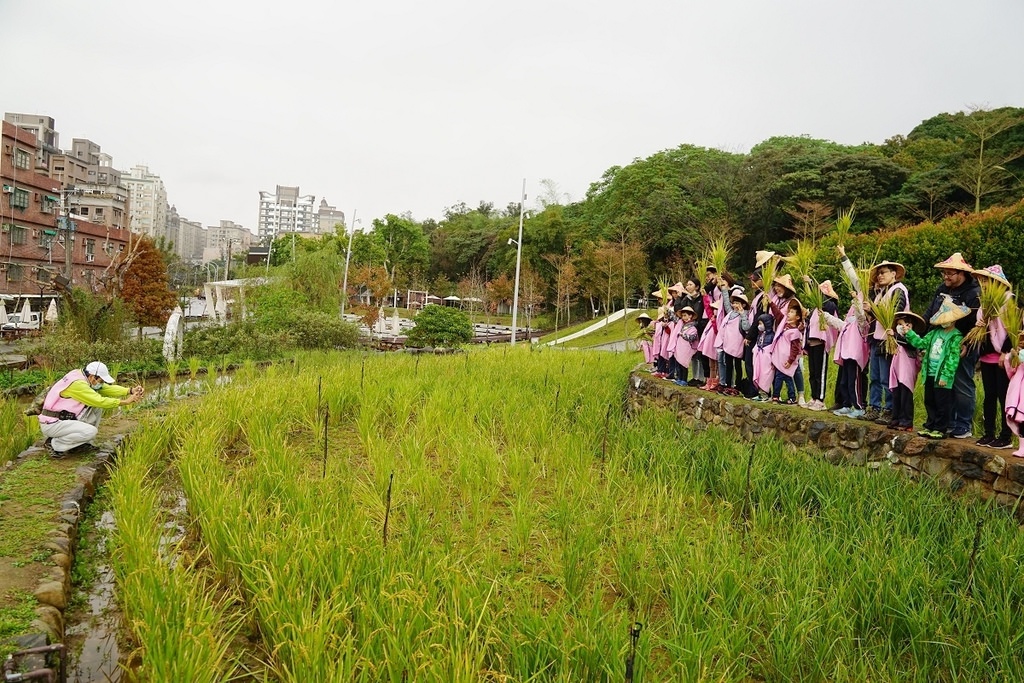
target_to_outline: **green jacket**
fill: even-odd
[[[963,336],[961,332],[954,327],[949,331],[939,328],[929,331],[923,338],[910,329],[906,333],[905,337],[908,343],[914,347],[923,351],[922,362],[926,377],[933,377],[944,384],[944,388],[952,388],[954,379],[960,360],[960,349]],[[944,337],[940,359],[937,367],[933,367],[928,353],[933,341],[938,336]]]

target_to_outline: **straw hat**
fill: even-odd
[[[968,316],[972,310],[969,307],[955,303],[948,294],[942,294],[943,300],[937,312],[931,318],[929,322],[934,326],[944,326],[955,322]]]
[[[731,300],[740,301],[745,304],[749,306],[749,301],[746,295],[742,291],[736,292],[734,291],[731,295]]]
[[[791,277],[788,273],[777,277],[774,279],[773,284],[778,284],[791,292],[795,296],[797,292]]]
[[[759,250],[755,254],[755,269],[761,269],[770,259],[776,255],[775,251]]]
[[[819,290],[828,297],[838,300],[838,295],[835,291],[830,279],[821,282],[818,286]]]
[[[887,260],[879,263],[871,267],[869,276],[872,282],[876,279],[877,269],[884,267],[890,268],[896,272],[895,278],[896,282],[902,280],[905,275],[906,269],[903,265],[897,262],[892,262]]]
[[[927,329],[927,324],[922,317],[911,311],[900,311],[895,314],[894,321],[894,325],[902,319],[904,319],[909,322],[916,333],[920,335],[923,335]]]
[[[643,320],[647,320],[649,323],[652,319],[650,315],[649,315],[645,312],[641,312],[636,318],[637,321]]]
[[[668,292],[677,292],[682,293],[685,289],[683,284],[680,282],[678,282],[668,287]]]
[[[721,307],[721,300],[715,300],[711,302],[710,306],[712,309],[719,310]]]
[[[1013,287],[1006,277],[1001,265],[997,264],[982,269],[974,270],[973,273],[977,276],[982,277],[986,277],[999,282],[1008,288]]]
[[[693,315],[696,316],[696,314],[694,310],[691,306],[685,306],[683,307],[676,312],[682,314],[680,313],[688,312]]]
[[[937,263],[934,267],[938,269],[958,270],[973,274],[974,270],[972,266],[964,260],[960,252],[956,252],[944,261]]]

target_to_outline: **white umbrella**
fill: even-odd
[[[28,323],[31,319],[31,309],[30,302],[26,297],[21,313],[21,323]]]
[[[56,303],[54,299],[52,299],[45,315],[45,321],[49,323],[55,323],[58,319],[58,311]]]
[[[0,325],[6,324],[8,322],[8,318],[6,310],[6,306],[3,300],[4,299],[0,299]]]

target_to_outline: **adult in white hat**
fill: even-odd
[[[888,331],[875,319],[871,324],[871,331],[867,339],[869,347],[868,372],[868,404],[865,414],[861,419],[887,425],[892,419],[893,398],[889,385],[889,378],[892,356],[886,350],[885,341]],[[887,304],[892,301],[895,312],[904,312],[910,309],[909,293],[902,281],[905,275],[906,269],[902,264],[886,260],[873,266],[870,270],[872,304]]]
[[[83,369],[74,369],[59,380],[48,390],[38,418],[42,432],[55,457],[61,457],[69,452],[78,450],[90,443],[97,433],[103,410],[134,403],[141,399],[143,391],[141,386],[130,389],[116,384],[106,365],[98,361],[88,363]]]
[[[974,276],[974,268],[965,261],[961,253],[957,252],[935,266],[943,279],[923,317],[933,326],[932,319],[942,306],[945,296],[949,296],[953,304],[965,306],[975,313],[980,306],[980,286]],[[976,402],[976,386],[974,380],[975,369],[980,355],[978,349],[965,348],[962,353],[953,386],[953,413],[951,421],[951,436],[961,439],[972,438],[972,426]],[[965,336],[976,323],[976,316],[970,315],[956,320],[955,327]]]

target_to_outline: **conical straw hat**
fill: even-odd
[[[942,294],[943,300],[938,310],[930,319],[930,324],[934,326],[944,326],[955,322],[969,315],[971,311],[969,307],[955,303],[948,294]]]
[[[973,271],[976,276],[989,278],[997,281],[1009,288],[1011,288],[1011,284],[1007,278],[1000,264],[996,264],[991,266]]]
[[[777,277],[774,279],[773,284],[778,284],[782,286],[788,290],[794,295],[796,294],[796,290],[793,282],[791,277],[788,273]]]
[[[831,298],[838,299],[838,295],[835,291],[833,286],[830,280],[825,280],[818,285],[819,289],[822,293]]]
[[[934,267],[938,269],[958,270],[974,274],[974,270],[972,266],[966,262],[960,252],[956,252],[944,261],[937,263]]]

